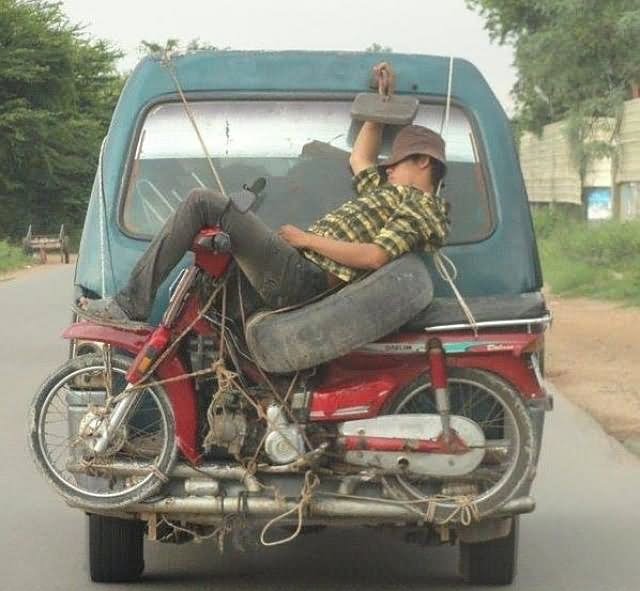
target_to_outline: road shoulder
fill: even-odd
[[[587,411],[601,424],[605,431],[620,441],[631,451],[640,455],[640,347],[640,341],[637,335],[640,324],[640,310],[616,304],[586,299],[560,298],[552,296],[548,300],[555,318],[547,339],[546,377],[570,400]]]

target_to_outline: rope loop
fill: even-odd
[[[373,71],[378,83],[378,93],[387,101],[393,94],[395,90],[395,73],[391,65],[385,62],[382,62],[373,67]]]
[[[455,284],[455,280],[458,274],[457,269],[452,260],[443,253],[436,250],[433,254],[434,264],[441,278],[449,284],[456,298],[476,337],[478,336],[478,327],[477,322],[472,312]]]
[[[318,476],[310,470],[305,473],[304,483],[301,492],[299,501],[295,506],[284,513],[274,518],[267,523],[262,530],[260,536],[260,540],[263,545],[268,547],[285,544],[295,539],[299,534],[302,529],[303,523],[304,512],[311,502],[315,491],[320,486],[320,480]],[[267,541],[266,536],[268,530],[276,524],[296,512],[298,521],[296,529],[290,536],[279,540]]]

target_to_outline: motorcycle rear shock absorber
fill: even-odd
[[[427,347],[431,376],[432,387],[434,392],[437,412],[439,413],[442,425],[442,431],[445,442],[451,441],[450,412],[450,403],[448,385],[448,379],[445,354],[441,341],[435,338],[429,340]]]

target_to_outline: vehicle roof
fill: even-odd
[[[170,63],[185,93],[192,99],[204,93],[295,94],[308,93],[312,95],[339,93],[350,95],[369,90],[371,67],[382,60],[390,61],[397,74],[397,92],[424,96],[436,101],[444,101],[447,93],[450,57],[360,52],[260,51],[198,51],[173,56]],[[473,121],[489,176],[493,179],[497,224],[490,238],[479,243],[454,246],[447,249],[460,269],[459,283],[464,294],[479,295],[498,293],[520,293],[540,289],[542,281],[529,208],[509,121],[497,99],[482,75],[474,65],[463,59],[455,58],[452,84],[452,100],[463,108]],[[130,75],[115,110],[104,148],[102,180],[110,229],[117,228],[118,202],[127,161],[139,120],[150,105],[160,100],[176,100],[176,86],[159,56],[150,56],[143,59]],[[144,247],[144,242],[132,250],[132,240],[114,231],[111,246],[113,259],[127,264],[131,258],[136,259]],[[81,254],[78,281],[94,289],[97,263],[85,245],[86,257]],[[436,292],[443,295],[448,289],[436,283]],[[87,219],[98,214],[90,208]]]

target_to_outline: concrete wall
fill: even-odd
[[[611,188],[618,198],[613,201],[618,204],[613,214],[621,220],[640,218],[640,97],[626,102],[618,136],[619,159],[614,184],[611,159],[607,158],[592,162],[582,187],[577,169],[572,159],[565,131],[565,121],[546,126],[540,138],[532,134],[524,134],[520,144],[520,159],[530,202],[537,204],[559,203],[569,206],[582,206],[585,189],[592,187]],[[612,135],[614,121],[610,119],[601,119],[593,138],[608,140]]]
[[[619,135],[619,162],[616,177],[616,182],[621,183],[640,182],[640,98],[625,102],[624,112]]]
[[[570,155],[569,145],[564,132],[565,122],[559,122],[545,126],[540,138],[533,134],[528,133],[523,135],[520,144],[520,161],[530,201],[538,203],[560,202],[565,203],[581,204],[582,189],[580,179]]]
[[[582,205],[583,186],[575,163],[572,156],[565,129],[565,121],[546,125],[540,138],[533,134],[523,134],[520,145],[520,155],[521,163],[530,201],[541,203],[559,202],[578,205]],[[592,162],[586,174],[584,187],[612,187],[611,167],[611,158],[604,158]],[[613,133],[614,119],[602,119],[594,131],[594,139],[607,141]]]

